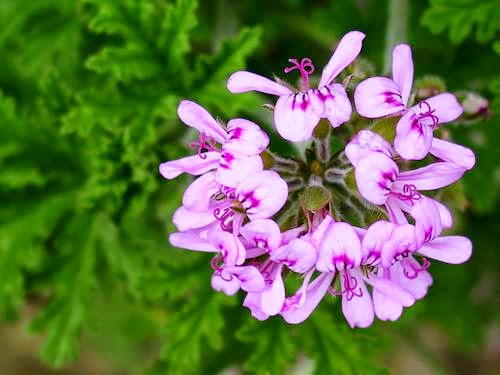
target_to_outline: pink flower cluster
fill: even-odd
[[[174,247],[213,253],[211,287],[232,296],[241,289],[247,293],[243,303],[259,321],[280,314],[287,323],[299,323],[306,320],[326,295],[341,297],[343,314],[351,327],[369,327],[377,316],[380,320],[397,320],[404,309],[425,296],[433,280],[429,272],[430,259],[453,264],[468,261],[472,251],[471,240],[462,236],[443,236],[441,231],[452,226],[452,215],[445,205],[423,192],[439,189],[454,183],[476,163],[472,150],[432,136],[433,131],[443,123],[454,121],[462,114],[462,108],[453,94],[442,93],[410,106],[413,76],[413,64],[410,46],[399,45],[394,48],[392,78],[371,77],[358,84],[353,96],[358,115],[369,118],[398,117],[394,147],[385,139],[371,130],[362,130],[345,145],[345,155],[352,166],[359,196],[386,212],[386,220],[373,221],[366,229],[355,226],[334,216],[328,205],[316,211],[305,211],[302,224],[283,231],[275,220],[291,196],[286,182],[275,170],[265,170],[261,155],[269,146],[269,137],[256,123],[243,119],[233,119],[224,125],[215,120],[202,106],[184,99],[179,105],[178,114],[182,121],[199,132],[199,139],[191,144],[197,154],[160,164],[161,175],[169,180],[183,173],[199,176],[185,191],[181,207],[176,210],[172,220],[179,231],[170,235],[169,241]],[[290,142],[310,141],[320,120],[325,119],[335,128],[351,120],[352,107],[344,85],[332,82],[360,53],[365,34],[354,30],[343,37],[322,73],[317,88],[309,88],[309,77],[315,72],[310,58],[288,60],[293,65],[285,69],[285,74],[298,69],[302,80],[301,88],[297,90],[247,71],[236,72],[228,78],[228,89],[234,93],[256,91],[279,96],[274,109],[274,123],[279,134]],[[285,282],[295,276],[302,284],[289,296],[285,290]],[[404,171],[410,160],[425,159],[430,162],[425,166]]]

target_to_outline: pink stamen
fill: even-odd
[[[432,128],[436,128],[439,122],[439,118],[435,115],[434,116],[435,109],[433,110],[429,104],[428,104],[425,100],[419,103],[419,109],[420,107],[421,109],[424,104],[427,107],[426,112],[422,113],[419,117],[419,120],[427,118],[430,118],[432,122]]]
[[[305,91],[309,90],[309,75],[313,75],[315,67],[314,66],[311,59],[306,57],[301,59],[300,62],[296,59],[289,59],[288,61],[293,65],[290,67],[286,67],[283,71],[287,74],[294,70],[299,70]]]
[[[227,231],[231,231],[232,227],[231,226],[231,220],[234,214],[232,209],[229,207],[227,207],[222,210],[221,208],[216,208],[213,212],[215,218],[220,221],[220,226],[222,230]]]
[[[426,270],[430,267],[431,263],[430,262],[427,258],[423,257],[422,259],[423,263],[420,267],[416,267],[412,264],[410,264],[410,271],[405,268],[403,270],[405,276],[409,279],[415,279],[419,274],[420,273]]]
[[[409,201],[409,203],[413,206],[414,204],[413,200],[418,200],[422,198],[422,196],[417,190],[416,186],[412,184],[405,184],[403,187],[403,191],[402,193],[398,193],[396,194],[398,198],[404,201]]]
[[[336,290],[331,287],[328,288],[328,293],[334,296],[339,296],[345,293],[347,301],[350,301],[355,297],[353,296],[362,297],[364,293],[360,287],[356,292],[357,285],[358,283],[356,278],[348,273],[348,271],[344,271],[342,276],[343,276],[345,290],[339,291]]]
[[[207,136],[203,133],[200,133],[198,141],[194,141],[189,144],[189,148],[196,150],[198,155],[201,159],[206,159],[206,157],[205,153],[211,151],[218,151],[217,146],[217,142],[211,137]]]
[[[210,263],[211,267],[214,271],[221,271],[224,259],[224,258],[220,253],[213,258],[212,259]]]

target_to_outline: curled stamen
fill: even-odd
[[[284,72],[287,74],[296,69],[300,71],[301,78],[303,82],[304,90],[309,90],[309,75],[313,75],[315,68],[311,59],[306,57],[301,59],[300,62],[296,59],[289,59],[288,61],[293,65],[284,69]]]
[[[426,270],[430,267],[431,263],[430,262],[427,258],[423,257],[422,259],[423,263],[420,267],[416,267],[412,264],[410,264],[410,271],[405,268],[403,270],[404,275],[409,279],[415,279],[419,274],[420,273]]]
[[[419,108],[422,108],[423,105],[427,106],[426,111],[419,116],[419,120],[427,118],[431,118],[432,123],[431,127],[436,128],[439,122],[439,118],[435,115],[434,116],[435,109],[433,110],[429,104],[425,101],[423,101],[419,103]]]
[[[221,254],[217,254],[210,262],[210,265],[213,270],[216,271],[221,271],[224,259],[224,258]]]
[[[230,225],[231,219],[234,214],[231,208],[227,207],[223,210],[219,209],[221,208],[216,208],[213,212],[214,217],[218,220],[220,221],[220,226],[222,230],[227,231],[231,231],[231,227]]]
[[[328,288],[328,293],[334,296],[339,296],[345,294],[347,301],[350,301],[355,297],[353,296],[360,297],[364,296],[361,287],[356,290],[358,284],[357,279],[346,271],[343,274],[344,286],[345,286],[344,290],[338,291],[331,287]]]
[[[206,156],[207,157],[205,153],[211,151],[218,151],[217,146],[217,142],[211,137],[207,136],[203,133],[200,133],[198,141],[192,141],[189,145],[190,148],[196,150],[198,155],[201,159],[206,159]]]
[[[418,200],[422,198],[422,196],[417,190],[416,186],[412,184],[405,184],[403,187],[403,191],[402,193],[398,193],[396,194],[398,198],[404,201],[408,201],[412,205],[414,204],[413,200]]]

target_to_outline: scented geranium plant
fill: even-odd
[[[199,104],[186,100],[179,103],[178,114],[183,123],[199,131],[199,138],[191,144],[196,155],[161,163],[160,174],[169,180],[184,172],[198,177],[184,191],[182,206],[174,212],[173,221],[178,231],[169,235],[172,246],[189,250],[213,253],[211,284],[214,290],[228,294],[245,293],[243,304],[254,318],[262,321],[279,314],[287,323],[298,324],[308,319],[324,298],[341,298],[343,315],[351,327],[369,327],[376,319],[393,321],[400,318],[404,309],[412,306],[425,297],[432,282],[431,261],[455,264],[466,262],[472,255],[472,243],[467,237],[443,235],[442,230],[453,227],[453,212],[437,198],[440,190],[458,181],[476,163],[473,150],[436,136],[445,124],[457,120],[464,112],[454,93],[443,92],[416,100],[412,90],[414,69],[411,47],[405,44],[395,45],[392,54],[392,77],[369,77],[349,87],[349,77],[342,83],[332,83],[360,54],[366,34],[352,30],[343,36],[321,74],[317,88],[309,87],[316,68],[310,58],[290,59],[291,66],[284,68],[285,73],[299,72],[301,81],[297,89],[279,77],[274,81],[248,71],[237,71],[228,78],[227,89],[233,93],[255,91],[280,97],[268,106],[274,111],[274,124],[280,136],[290,143],[302,142],[303,155],[291,158],[278,155],[269,149],[269,136],[256,124],[244,119],[232,119],[226,125],[218,121]],[[347,129],[344,145],[333,150],[333,139],[342,127]],[[371,123],[364,118],[382,118],[380,122]],[[354,110],[349,97],[354,97]]]

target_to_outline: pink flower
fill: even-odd
[[[288,87],[253,73],[242,71],[234,73],[228,78],[227,87],[233,93],[239,93],[253,91],[279,96],[274,112],[274,120],[277,131],[284,138],[293,142],[306,141],[312,137],[313,131],[321,118],[327,118],[333,127],[337,127],[349,120],[351,116],[352,108],[344,87],[337,83],[332,83],[339,73],[352,63],[360,52],[365,34],[358,31],[353,31],[344,35],[323,71],[318,88],[309,88],[309,77],[314,71],[314,66],[309,58],[303,58],[300,62],[295,59],[288,60],[293,65],[285,69],[285,74],[298,69],[302,79],[303,86],[299,92],[294,92]]]
[[[433,131],[439,124],[454,121],[463,113],[463,109],[454,95],[447,93],[442,93],[420,102],[414,106],[407,108],[413,81],[413,62],[410,46],[401,43],[393,49],[392,79],[384,77],[372,77],[365,80],[358,85],[355,91],[354,98],[357,111],[361,116],[375,118],[403,113],[397,125],[394,143],[396,150],[404,159],[419,160],[425,157],[430,150],[433,142]]]
[[[234,188],[228,188],[217,183],[213,172],[200,177],[191,184],[185,192],[183,199],[183,205],[174,213],[173,220],[179,231],[184,231],[204,227],[218,221],[222,229],[231,231],[237,235],[245,217],[251,220],[269,218],[278,212],[284,205],[288,197],[288,188],[286,182],[274,171],[265,170],[248,177],[242,181]]]
[[[185,124],[199,131],[199,140],[191,143],[191,147],[197,150],[197,155],[182,158],[177,160],[165,162],[160,165],[160,172],[165,179],[172,179],[184,172],[194,175],[200,175],[212,170],[216,170],[215,179],[218,183],[230,187],[234,187],[246,177],[263,169],[262,160],[258,155],[265,150],[269,142],[268,136],[255,123],[242,119],[234,119],[229,121],[226,130],[202,107],[193,101],[182,100],[178,108],[178,115]]]

